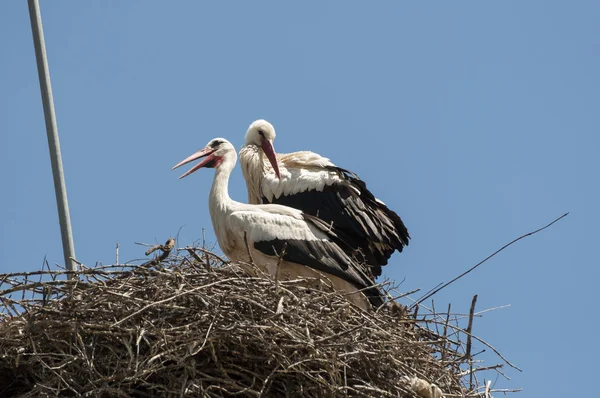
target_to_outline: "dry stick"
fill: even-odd
[[[175,246],[175,238],[169,238],[164,245],[156,245],[146,251],[145,254],[148,255],[159,249],[162,251],[162,254],[158,257],[154,259],[140,265],[140,267],[144,268],[148,268],[159,264],[168,257],[171,252]]]
[[[480,311],[479,311],[473,315],[476,316],[481,316],[481,314],[499,309],[501,309],[506,308],[511,306],[511,304],[507,304],[505,305],[495,307]]]
[[[2,278],[0,285],[4,283],[10,283],[14,277],[23,277],[35,275],[48,275],[54,278],[53,281],[56,281],[57,276],[66,275],[69,273],[73,273],[73,271],[63,270],[54,271],[50,270],[46,271],[41,270],[39,271],[21,272],[17,272],[6,274],[1,274]],[[87,269],[75,272],[78,275],[100,275],[104,276],[112,274],[119,275],[124,273],[127,271],[110,271],[125,264],[121,264],[118,266],[114,264],[107,265],[97,266],[92,268],[84,267]],[[141,265],[128,264],[127,267],[134,269],[144,270]],[[82,264],[72,259],[74,261],[79,265]]]
[[[489,348],[497,355],[507,364],[513,368],[521,372],[522,372],[522,369],[513,364],[509,361],[495,348],[484,340],[480,338],[475,335],[473,335],[458,327],[453,325],[449,325],[451,328],[464,333],[483,344]]]
[[[215,313],[206,333],[204,340],[200,348],[196,350],[196,349],[189,353],[193,356],[197,355],[200,351],[202,351],[206,344],[212,328],[215,322],[218,313]]]
[[[419,307],[419,306],[415,306],[414,308],[414,312],[412,317],[416,322],[418,313]],[[416,323],[415,324],[416,326]]]
[[[520,392],[524,390],[522,388],[518,388],[516,389],[493,389],[489,391],[490,393],[494,392],[492,393],[500,392],[504,393],[515,392]]]
[[[47,286],[58,286],[60,287],[74,285],[76,281],[48,281],[37,283],[39,282],[33,282],[26,284],[21,284],[8,289],[0,290],[0,295],[4,296],[12,293],[24,290],[33,291],[34,293],[38,293],[43,292],[43,289]],[[42,288],[42,291],[35,291],[36,288]],[[73,273],[73,271],[66,271],[70,273]]]
[[[466,330],[468,334],[467,337],[467,343],[465,357],[467,359],[471,358],[471,339],[472,327],[474,315],[474,311],[478,295],[474,295],[473,297],[469,315],[469,320],[467,330]]]
[[[43,295],[42,298],[42,305],[44,305],[46,304],[45,295]],[[43,272],[46,262],[46,257],[44,257],[44,261],[42,265],[42,270]],[[41,283],[43,279],[43,274],[40,274],[39,281],[39,283]],[[25,276],[25,281],[24,281],[27,285],[28,281],[28,278],[29,277]],[[22,302],[24,299],[25,291],[23,291],[22,298]],[[4,283],[0,283],[1,286]]]
[[[199,263],[203,264],[205,268],[207,271],[211,271],[211,269],[209,261],[207,260],[204,261],[194,250],[194,249],[190,247],[186,247],[186,249],[191,256]],[[207,257],[206,253],[205,256]]]
[[[447,346],[451,343],[448,339],[447,333],[451,310],[451,303],[448,304],[448,309],[443,332],[443,336],[446,340],[444,343],[442,348],[441,359],[442,363],[445,359]]]
[[[476,368],[464,371],[456,376],[463,377],[470,373],[473,373],[481,371],[492,370],[496,370],[503,367],[505,365],[501,364],[496,364],[498,365],[494,365]]]
[[[205,248],[206,248],[205,229],[206,228],[202,228],[202,247]],[[208,254],[207,252],[203,252],[205,259],[207,265],[210,270],[210,263],[209,259]]]
[[[132,317],[137,315],[154,306],[160,305],[173,300],[179,297],[189,294],[198,290],[210,287],[217,284],[229,282],[234,280],[238,280],[241,278],[228,278],[197,287],[183,292],[169,297],[165,299],[158,301],[153,302],[149,304],[137,311],[131,314],[112,324],[110,327],[115,327],[121,324]]]
[[[543,227],[536,230],[523,235],[515,239],[498,250],[474,266],[460,275],[420,299],[414,304],[413,303],[413,307],[418,306],[420,303],[429,298],[441,290],[469,273],[478,267],[497,254],[518,241],[526,237],[530,236],[539,232],[549,227],[560,220],[570,214],[567,212],[550,223]]]
[[[403,314],[407,313],[408,307],[406,307],[396,301],[401,298],[408,296],[421,290],[422,289],[418,288],[411,291],[401,294],[397,296],[392,296],[387,290],[386,292],[388,299],[388,304],[393,311],[398,311],[399,314]],[[384,308],[385,304],[376,309],[375,313],[378,313]]]
[[[403,293],[397,296],[391,296],[391,301],[393,301],[403,298],[412,294],[420,291],[421,289],[422,288],[417,288],[408,292],[404,293]]]
[[[174,247],[175,241],[173,238],[169,238],[165,244],[164,245],[160,244],[153,246],[145,252],[146,257],[147,256],[159,249],[162,251],[164,251],[168,249],[170,250]]]
[[[188,246],[185,249],[197,262],[203,265],[207,272],[208,271],[212,271],[212,270],[209,259],[208,260],[208,255],[205,251],[204,254],[205,258],[204,260],[195,252],[195,248]]]
[[[76,263],[80,268],[80,270],[82,270],[91,269],[88,267],[84,264],[72,257],[71,256],[70,260]],[[73,272],[71,271],[66,271],[69,272]],[[47,271],[50,272],[50,271],[51,270]]]
[[[152,253],[157,250],[161,250],[163,254],[134,268],[143,269],[147,269],[159,264],[163,261],[168,257],[175,246],[175,238],[169,238],[164,245],[156,245],[147,250],[145,254],[148,255]],[[134,274],[134,270],[124,272],[120,272],[114,273],[118,275],[113,280],[117,280],[130,277]],[[113,272],[107,271],[103,272],[108,274]],[[84,272],[78,272],[78,274],[82,274]],[[75,261],[74,259],[71,260]]]
[[[198,247],[189,247],[189,246],[185,248],[177,248],[178,251],[184,250],[188,250],[190,249],[196,251],[200,251],[204,254],[208,256],[209,255],[219,260],[223,264],[227,264],[229,261],[223,258],[207,249]]]
[[[472,333],[473,318],[476,303],[478,295],[474,295],[472,301],[470,312],[469,320],[467,330],[467,338],[465,358],[469,361],[470,366],[469,383],[471,390],[473,389],[473,379],[472,381],[473,373],[473,363],[471,353],[471,347],[472,341],[471,337]]]
[[[439,283],[424,294],[424,298],[417,300],[413,306],[417,305],[421,302],[425,300],[427,298],[429,298],[438,287],[442,286],[443,282],[441,282]]]
[[[434,314],[438,314],[435,311],[435,306],[433,298],[431,304],[432,310]],[[439,326],[438,322],[436,322],[434,323],[436,330],[436,334],[439,335]]]

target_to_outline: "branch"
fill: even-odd
[[[469,320],[467,330],[467,343],[465,357],[469,362],[470,366],[470,370],[469,379],[470,388],[473,389],[473,362],[472,360],[473,356],[471,355],[472,333],[473,317],[476,303],[478,295],[474,295],[471,306]]]
[[[171,238],[166,241],[164,245],[156,245],[147,250],[144,254],[147,256],[157,250],[161,250],[162,254],[156,258],[145,263],[139,266],[141,267],[148,268],[157,265],[168,257],[171,252],[175,246],[175,238]]]
[[[190,246],[183,248],[177,248],[178,251],[186,250],[187,251],[191,250],[196,251],[200,251],[206,255],[214,257],[222,263],[222,265],[227,264],[229,261],[212,252],[211,251],[204,248],[196,247],[188,247]]]
[[[205,252],[205,260],[204,260],[195,252],[194,248],[190,247],[185,248],[188,252],[198,263],[203,265],[205,269],[206,270],[210,272],[211,268],[210,263],[208,259],[208,256]]]
[[[429,298],[441,290],[469,273],[493,257],[497,254],[518,241],[526,237],[530,236],[539,232],[549,227],[560,220],[570,214],[567,212],[550,223],[543,227],[536,230],[523,235],[517,238],[505,245],[489,256],[471,268],[460,275],[453,279],[449,282],[434,290],[430,293],[423,297],[413,304],[413,307],[418,306],[420,303]]]

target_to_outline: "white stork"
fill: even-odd
[[[222,250],[227,257],[241,264],[251,262],[271,275],[277,275],[281,278],[295,278],[299,277],[328,279],[335,290],[347,292],[350,300],[363,309],[369,308],[369,302],[377,307],[384,303],[381,293],[374,285],[373,279],[368,276],[368,270],[346,254],[340,246],[347,245],[332,227],[318,218],[286,206],[267,204],[256,205],[237,202],[230,198],[228,192],[228,183],[230,174],[236,163],[237,157],[235,149],[230,142],[222,138],[215,138],[209,142],[207,146],[177,164],[174,169],[200,158],[206,158],[185,173],[180,178],[184,177],[203,167],[215,168],[215,176],[210,193],[209,208],[215,234]],[[249,273],[253,273],[250,267],[245,267]],[[280,261],[280,253],[285,253]]]
[[[347,253],[352,255],[360,262],[365,262],[370,265],[371,277],[381,276],[381,266],[386,265],[389,258],[395,250],[401,252],[404,246],[408,245],[410,236],[401,218],[368,190],[365,184],[356,174],[336,166],[329,159],[308,151],[303,151],[284,154],[275,154],[273,143],[276,135],[274,127],[266,120],[257,120],[250,125],[246,133],[244,145],[240,152],[240,161],[248,192],[248,201],[253,204],[266,203],[274,203],[292,207],[319,218],[333,225],[353,249]]]

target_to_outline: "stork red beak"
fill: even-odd
[[[205,159],[185,173],[178,178],[181,179],[191,174],[199,169],[203,167],[213,167],[213,162],[217,159],[212,153],[216,150],[210,147],[206,147],[202,149],[191,155],[173,167],[172,170],[202,157],[207,157]]]
[[[281,179],[277,161],[274,150],[273,146],[270,141],[266,139],[262,141],[261,147],[268,159],[273,168],[278,179]]]

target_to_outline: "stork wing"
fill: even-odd
[[[381,266],[387,264],[387,260],[395,250],[401,252],[404,246],[408,244],[410,236],[407,229],[399,216],[371,193],[364,182],[355,174],[332,164],[328,159],[311,152],[296,152],[278,156],[282,177],[280,182],[272,172],[266,173],[262,181],[261,188],[264,203],[275,203],[295,208],[333,224],[337,231],[343,231],[346,241],[352,249],[348,254],[357,255],[357,248],[360,248],[359,261],[365,261],[371,265],[371,272],[374,277],[381,275]]]
[[[321,272],[339,277],[361,289],[367,288],[364,292],[368,299],[377,307],[384,302],[377,287],[371,287],[374,283],[362,266],[346,254],[344,250],[339,246],[343,244],[342,238],[327,224],[315,217],[280,206],[270,205],[257,206],[262,211],[238,211],[231,214],[229,222],[232,227],[245,228],[250,242],[252,242],[255,249],[268,256],[277,257],[284,253],[283,260],[306,266]],[[291,210],[298,213],[292,215],[284,214]]]

